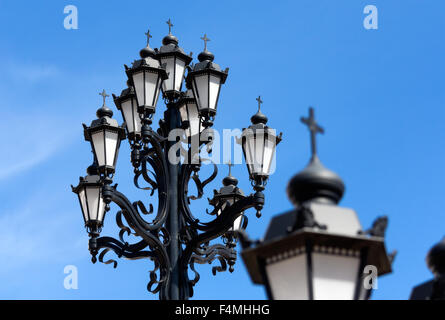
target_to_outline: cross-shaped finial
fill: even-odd
[[[207,51],[207,42],[210,41],[209,37],[208,39],[206,34],[204,34],[204,36],[200,38],[200,39],[204,41],[205,46],[204,47],[204,51]]]
[[[229,168],[229,174],[227,175],[231,176],[231,167],[234,166],[231,162],[231,161],[230,159],[227,163],[227,164]]]
[[[103,106],[105,106],[105,103],[106,97],[109,97],[108,93],[107,95],[104,89],[103,90],[101,93],[98,94],[101,95],[103,98]]]
[[[171,34],[171,27],[174,26],[171,22],[170,17],[169,19],[166,23],[168,24],[169,28],[169,34]]]
[[[152,38],[151,33],[150,35],[150,30],[146,30],[148,31],[144,34],[147,36],[147,47],[149,44],[150,38]]]
[[[311,106],[309,109],[309,117],[307,118],[301,117],[301,122],[307,125],[310,131],[311,135],[311,145],[312,157],[314,157],[315,156],[317,152],[316,147],[316,134],[319,133],[324,133],[324,129],[318,125],[316,121],[315,120],[314,110]]]
[[[261,109],[261,104],[264,102],[261,100],[261,96],[258,96],[258,98],[256,98],[256,100],[258,103],[258,111],[262,110]]]

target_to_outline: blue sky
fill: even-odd
[[[297,1],[188,1],[0,1],[0,115],[1,119],[0,162],[0,299],[157,299],[145,291],[150,266],[144,261],[120,261],[117,268],[89,262],[88,240],[77,199],[70,189],[91,162],[90,147],[83,139],[81,122],[90,123],[102,101],[98,94],[103,88],[118,95],[125,84],[124,63],[131,63],[145,44],[144,32],[149,27],[153,35],[152,44],[157,47],[169,30],[165,23],[170,17],[174,24],[173,32],[186,52],[200,53],[202,46],[201,37],[205,31],[211,40],[209,47],[222,67],[230,67],[230,73],[220,97],[216,128],[244,128],[256,109],[256,98],[260,93],[264,102],[263,109],[271,126],[284,133],[284,140],[278,147],[277,168],[266,189],[267,204],[260,220],[251,211],[248,231],[252,238],[261,238],[271,217],[292,207],[285,194],[287,180],[306,165],[309,158],[309,139],[307,129],[298,121],[310,104],[316,108],[316,115],[327,134],[318,138],[320,156],[324,164],[335,171],[344,179],[347,189],[341,205],[355,209],[366,228],[376,217],[385,213],[390,217],[386,242],[388,250],[398,249],[393,273],[380,278],[374,299],[407,299],[414,285],[432,278],[424,262],[428,249],[444,235],[445,132],[442,127],[445,119],[443,16],[445,4],[435,1],[341,1],[301,0]],[[202,278],[195,288],[195,299],[265,299],[264,288],[252,284],[240,258],[233,274],[225,273],[211,276],[211,266],[198,266]],[[123,142],[115,181],[133,202],[144,195],[132,188],[128,145]],[[79,30],[63,29],[63,7],[70,4],[76,5],[79,12]],[[379,11],[379,30],[365,30],[363,8],[369,4],[376,5]],[[76,265],[79,272],[79,290],[65,290],[63,285],[65,265]],[[245,165],[238,165],[233,170],[245,192],[251,192]],[[107,235],[117,236],[112,212],[105,222]],[[209,190],[219,187],[225,168]],[[115,118],[122,120],[115,108]],[[205,210],[202,202],[196,209]]]

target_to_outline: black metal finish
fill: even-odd
[[[103,200],[106,204],[105,211],[109,211],[111,202],[115,204],[121,209],[116,213],[116,223],[120,229],[117,239],[106,236],[100,237],[102,224],[91,224],[88,231],[90,237],[89,246],[93,264],[97,261],[117,267],[117,261],[104,256],[111,251],[117,255],[131,260],[144,258],[152,260],[154,264],[147,287],[148,291],[159,294],[159,299],[187,299],[193,295],[193,289],[200,277],[195,268],[195,264],[209,264],[219,262],[212,269],[213,274],[227,270],[232,272],[237,257],[235,232],[231,231],[235,220],[250,208],[255,208],[258,213],[264,205],[264,194],[256,188],[253,194],[246,196],[236,187],[237,180],[231,176],[224,179],[224,187],[219,191],[214,191],[213,197],[207,201],[214,208],[206,213],[215,217],[210,222],[202,222],[193,215],[189,206],[190,202],[203,198],[205,187],[218,176],[216,164],[212,175],[203,181],[199,176],[201,162],[194,163],[186,162],[177,164],[169,160],[169,152],[177,141],[167,141],[171,130],[184,127],[180,117],[179,108],[184,91],[174,95],[166,95],[167,109],[157,131],[151,129],[152,118],[156,106],[151,100],[147,109],[140,100],[138,111],[141,121],[141,132],[131,133],[126,130],[131,150],[131,162],[134,168],[134,184],[136,188],[147,191],[150,197],[157,193],[157,210],[155,215],[153,204],[146,205],[141,201],[132,202],[124,195],[117,190],[117,185],[111,186],[114,168],[99,172]],[[190,62],[191,56],[186,56],[176,46],[177,40],[171,33],[172,21],[168,20],[170,34],[164,38],[164,49],[162,53],[149,47],[150,32],[147,32],[147,47],[141,50],[140,54],[142,59],[134,62],[131,69],[126,67],[129,88],[123,91],[120,97],[113,96],[118,107],[123,99],[135,98],[134,84],[131,77],[134,72],[147,71],[159,73],[162,81],[167,77],[165,70],[157,67],[158,55],[174,53]],[[213,54],[211,58],[200,58],[201,62],[194,72],[219,73],[225,82],[227,71],[221,72],[218,65],[213,64]],[[98,111],[98,117],[111,121],[112,111],[104,106]],[[190,146],[185,155],[187,159],[192,159],[199,151]],[[191,180],[196,185],[197,195],[189,195],[189,187]],[[200,120],[206,127],[211,126],[206,114],[200,114]],[[136,236],[140,239],[133,244],[127,241],[126,236]],[[149,215],[155,216],[149,223],[143,218]],[[211,241],[220,237],[224,243],[211,243]],[[194,277],[189,280],[188,269],[193,272]],[[247,217],[244,218],[243,228],[247,226]],[[73,191],[77,192],[81,189],[77,186]]]

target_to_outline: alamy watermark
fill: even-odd
[[[68,274],[64,278],[63,284],[65,289],[68,290],[73,290],[71,289],[77,290],[78,288],[78,270],[76,266],[72,265],[66,265],[64,268],[64,274]]]
[[[63,13],[68,15],[64,18],[63,24],[65,29],[68,30],[74,30],[78,29],[78,10],[76,6],[74,5],[66,5],[64,8]]]
[[[363,13],[368,15],[363,19],[363,25],[365,29],[370,30],[374,29],[378,29],[378,10],[376,6],[374,5],[368,5],[364,7]]]
[[[373,289],[378,289],[378,285],[377,281],[378,277],[378,271],[376,266],[372,265],[366,265],[363,271],[364,276],[363,280],[363,284],[364,288],[368,290]]]
[[[208,162],[216,164],[228,163],[229,161],[233,164],[242,164],[243,154],[243,140],[245,145],[244,151],[246,152],[245,157],[246,164],[270,174],[274,174],[276,167],[276,130],[271,128],[265,129],[246,129],[242,131],[239,129],[223,129],[222,135],[216,130],[212,128],[206,128],[201,133],[190,137],[187,134],[187,130],[181,129],[174,129],[169,132],[168,141],[174,142],[170,148],[168,154],[168,161],[173,164],[183,163],[188,164],[198,164],[202,162]]]

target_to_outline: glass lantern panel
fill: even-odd
[[[81,207],[85,222],[88,221],[88,208],[86,200],[85,188],[83,188],[79,191],[78,195],[81,206]]]
[[[342,256],[320,253],[312,253],[313,279],[313,284],[314,300],[350,300],[354,299],[354,296],[360,260],[358,257]]]
[[[125,121],[128,133],[132,133],[136,131],[137,131],[138,122],[139,118],[137,111],[137,107],[135,103],[133,103],[133,99],[127,99],[121,103],[121,108],[124,120]]]
[[[181,91],[182,83],[185,71],[185,61],[182,60],[178,58],[176,60],[175,85],[174,90],[179,91]]]
[[[98,219],[99,221],[103,221],[104,220],[105,208],[105,203],[103,199],[102,194],[103,193],[99,192],[100,196],[99,197],[99,204]]]
[[[175,72],[175,57],[173,56],[168,56],[170,57],[165,57],[161,58],[161,65],[165,65],[165,69],[168,75],[167,79],[163,81],[163,86],[162,84],[163,90],[164,92],[174,90]]]
[[[268,135],[267,139],[265,139],[264,152],[262,164],[262,174],[268,176],[271,172],[271,165],[273,162],[275,154],[276,144],[276,139],[274,135]]]
[[[143,106],[145,105],[144,86],[144,73],[145,72],[142,71],[135,73],[133,75],[133,82],[136,95],[139,106]]]
[[[115,156],[117,152],[118,140],[118,133],[113,131],[107,131],[109,130],[105,131],[105,141],[106,149],[105,147],[106,153],[106,165],[109,166],[113,166],[114,168],[115,162]]]
[[[309,300],[307,270],[307,259],[305,254],[301,254],[299,255],[266,265],[266,272],[271,292],[274,300]]]
[[[105,156],[104,132],[104,131],[100,130],[93,133],[92,133],[91,137],[94,150],[98,163],[99,168],[100,167],[106,165]]]
[[[99,201],[100,195],[100,187],[89,186],[87,187],[86,188],[86,198],[88,206],[89,214],[88,220],[98,220],[99,212],[99,205],[100,199]]]
[[[158,74],[159,73],[156,73],[145,71],[145,106],[154,107],[156,106],[157,101],[159,94],[160,86],[159,88],[160,82],[160,78]]]
[[[193,84],[195,98],[197,101],[198,107],[200,110],[209,108],[209,100],[208,102],[209,94],[208,90],[209,86],[208,76],[209,75],[205,74],[204,75],[200,75],[196,76],[195,77]]]
[[[218,96],[220,87],[220,83],[221,79],[219,76],[211,75],[210,74],[209,81],[209,108],[215,110],[216,110],[218,100]]]
[[[245,152],[246,163],[248,167],[249,172],[251,175],[254,174],[254,164],[253,166],[254,160],[253,156],[254,146],[254,138],[253,134],[247,134],[245,137],[243,144],[244,154]]]
[[[196,103],[189,103],[187,104],[188,108],[188,114],[190,126],[190,135],[193,136],[198,134],[202,131],[200,127],[200,120],[198,110]]]
[[[254,160],[254,172],[257,174],[262,174],[262,163],[264,156],[265,136],[264,131],[260,130],[256,130],[255,133],[255,139],[252,139],[252,143],[254,143],[254,154],[253,152]]]

